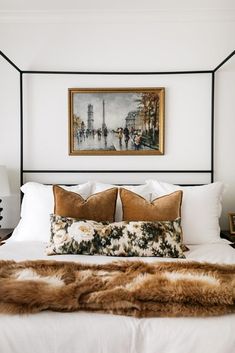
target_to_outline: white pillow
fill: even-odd
[[[223,190],[224,188],[222,182],[217,182],[206,185],[198,186],[189,186],[183,187],[154,180],[147,180],[146,182],[150,188],[154,198],[165,195],[174,191],[179,190],[183,190],[183,196],[181,212],[182,221],[183,237],[184,244],[203,244],[207,243],[224,242],[220,237],[219,219],[222,209],[221,205]]]
[[[39,183],[33,182],[28,182],[21,187],[22,192],[24,193],[24,197],[22,203],[21,214],[21,218],[19,223],[15,229],[9,241],[43,241],[48,242],[50,238],[50,216],[54,211],[54,197],[52,187],[52,185],[44,185]],[[83,184],[69,187],[65,186],[61,186],[66,190],[78,193],[85,199],[90,195],[91,191],[91,183],[90,182]]]
[[[138,185],[134,186],[130,185],[125,185],[119,186],[111,184],[106,184],[98,182],[94,182],[92,189],[92,194],[95,193],[101,192],[114,187],[121,187],[131,191],[143,197],[150,202],[151,198],[151,193],[150,186],[147,184]],[[122,204],[119,193],[118,194],[116,208],[115,219],[116,223],[122,221],[122,214],[123,216],[122,209]]]

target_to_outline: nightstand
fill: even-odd
[[[9,228],[0,228],[0,246],[3,245],[5,240],[6,240],[12,235],[13,229]]]
[[[221,230],[220,234],[221,238],[223,238],[228,240],[232,242],[234,244],[230,244],[234,249],[235,247],[235,234],[231,234],[229,230]]]

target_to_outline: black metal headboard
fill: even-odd
[[[22,185],[24,181],[24,174],[39,173],[80,173],[78,174],[87,173],[157,173],[174,173],[172,174],[181,173],[205,173],[210,175],[210,181],[214,182],[214,103],[215,81],[215,77],[216,71],[222,67],[225,63],[235,55],[235,49],[231,54],[226,57],[216,68],[209,70],[183,71],[142,72],[104,72],[68,71],[32,71],[22,70],[16,65],[0,50],[0,54],[6,61],[18,71],[20,75],[20,184]],[[211,133],[210,160],[210,168],[206,170],[173,170],[169,169],[165,170],[28,170],[24,169],[24,157],[23,140],[24,122],[23,115],[24,117],[23,104],[23,76],[27,74],[48,75],[113,75],[164,75],[207,74],[211,75]]]

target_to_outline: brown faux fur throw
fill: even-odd
[[[202,316],[209,316],[233,313],[235,309],[235,265],[221,265],[205,264],[194,262],[159,262],[148,264],[140,261],[136,262],[121,261],[102,265],[93,265],[69,262],[45,261],[27,261],[23,262],[5,261],[0,261],[0,313],[33,313],[45,310],[62,311],[75,311],[82,310],[127,315],[138,317],[153,317]]]

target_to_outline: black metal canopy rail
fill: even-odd
[[[20,76],[20,183],[22,186],[24,173],[205,173],[210,174],[211,183],[214,181],[214,104],[215,82],[215,73],[229,60],[235,55],[235,49],[219,64],[214,69],[208,70],[182,71],[148,71],[136,72],[114,71],[110,72],[100,71],[54,71],[26,70],[22,70],[1,51],[0,54],[7,62],[19,72]],[[170,75],[211,74],[211,158],[210,169],[206,170],[136,170],[25,170],[23,164],[24,159],[23,156],[23,123],[23,76],[24,74],[65,75]]]

